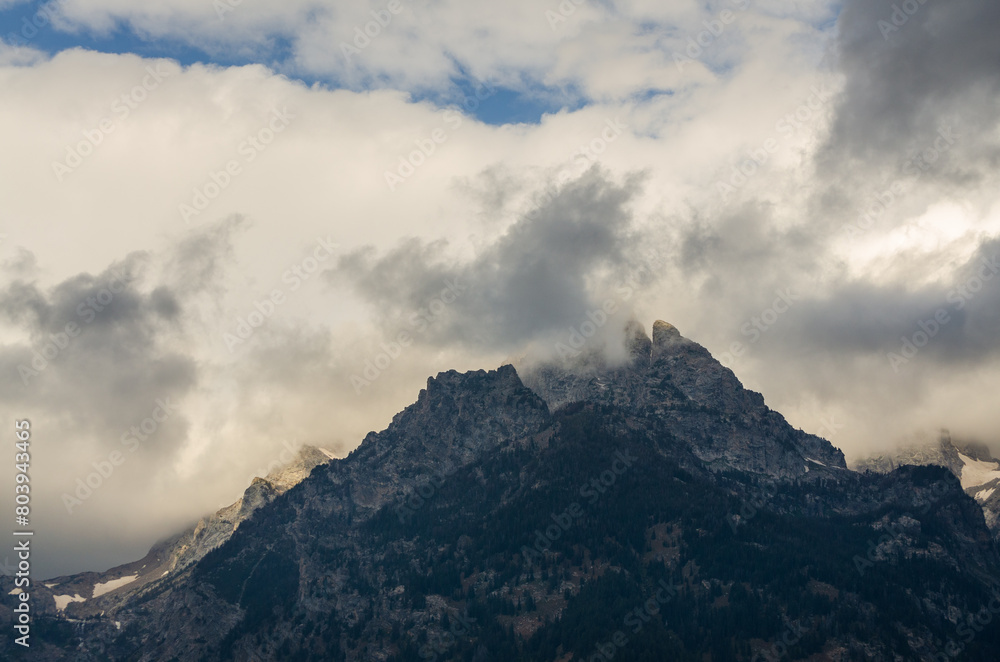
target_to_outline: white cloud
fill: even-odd
[[[587,98],[619,100],[654,89],[673,89],[703,78],[698,65],[676,68],[673,54],[683,53],[692,39],[702,39],[706,46],[696,59],[717,68],[733,64],[747,54],[746,31],[762,31],[759,20],[775,14],[778,8],[737,0],[709,8],[691,1],[656,5],[645,2],[535,2],[520,0],[503,3],[469,3],[456,0],[400,0],[346,4],[306,0],[269,4],[232,1],[170,0],[149,5],[113,0],[66,0],[61,13],[66,29],[82,29],[105,35],[121,22],[143,37],[179,40],[210,53],[278,63],[279,69],[293,75],[315,76],[356,90],[373,86],[422,91],[448,89],[451,79],[467,75],[522,90],[541,85],[557,90],[576,89]],[[813,23],[830,14],[830,3],[817,2],[781,12],[789,21]],[[732,20],[719,22],[724,10]]]
[[[139,454],[74,516],[63,515],[61,496],[86,468],[117,446],[122,422],[148,417],[149,402],[120,397],[121,411],[86,404],[151,385],[140,370],[104,371],[98,361],[87,397],[71,397],[86,362],[54,366],[48,374],[51,400],[18,391],[0,403],[7,420],[28,414],[57,442],[36,448],[48,481],[35,497],[52,514],[52,530],[74,542],[75,556],[38,559],[61,572],[129,560],[149,542],[239,494],[249,475],[275,458],[288,440],[354,447],[368,430],[383,426],[437,370],[489,368],[504,358],[500,350],[425,344],[401,357],[359,397],[349,381],[379,349],[391,324],[381,299],[313,277],[294,290],[284,276],[311,255],[319,237],[331,239],[343,254],[361,250],[382,257],[413,236],[438,260],[487,265],[504,233],[563,172],[577,178],[595,163],[611,182],[643,174],[628,204],[635,231],[668,262],[637,308],[646,322],[664,317],[720,355],[743,337],[740,325],[767,305],[775,288],[799,287],[814,307],[800,306],[774,328],[791,342],[755,345],[735,371],[796,423],[816,431],[831,411],[852,424],[833,440],[858,455],[871,440],[921,426],[988,430],[992,405],[980,384],[995,384],[997,371],[987,347],[973,375],[927,351],[911,379],[896,387],[882,352],[893,349],[895,326],[860,338],[829,328],[857,302],[904,317],[935,297],[998,227],[995,195],[987,180],[959,191],[928,172],[860,238],[848,240],[840,228],[888,183],[886,171],[854,173],[862,183],[843,196],[831,185],[852,179],[838,172],[817,176],[813,160],[840,108],[837,96],[809,107],[817,84],[835,94],[843,84],[827,63],[832,3],[755,3],[706,48],[699,62],[678,69],[672,57],[729,3],[584,3],[553,30],[544,14],[558,4],[403,3],[405,8],[347,67],[339,47],[381,4],[333,8],[313,2],[243,3],[219,20],[210,2],[180,0],[146,5],[110,0],[66,2],[66,26],[102,31],[123,20],[139,32],[269,62],[279,53],[278,72],[312,73],[355,89],[308,86],[260,65],[179,67],[175,62],[73,49],[50,56],[0,45],[0,199],[0,259],[4,289],[21,278],[48,300],[129,256],[145,270],[137,298],[154,356],[179,356],[191,366],[179,384],[184,410],[161,453]],[[409,96],[416,89],[444,90],[458,70],[474,78],[565,99],[579,92],[592,101],[578,110],[547,114],[536,124],[490,126]],[[225,337],[277,288],[287,295],[267,324],[230,352]],[[40,342],[39,329],[8,321],[0,326],[5,351],[20,352]],[[726,197],[717,186],[769,144],[766,162]],[[424,161],[390,190],[385,173],[400,175],[400,160]],[[796,354],[802,331],[831,346]],[[627,126],[612,142],[602,136],[610,122]],[[212,201],[186,223],[181,205],[197,206]],[[172,293],[181,312],[159,318],[148,311],[169,311]],[[290,53],[269,48],[289,39]]]

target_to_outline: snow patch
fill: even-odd
[[[15,595],[19,594],[24,591],[20,588],[16,588],[14,589],[7,594],[9,595]]]
[[[959,457],[964,465],[961,471],[961,484],[964,489],[986,484],[996,479],[1000,478],[1000,465],[995,461],[991,462],[979,461],[959,453]]]
[[[44,584],[45,587],[51,589],[58,585],[57,583],[53,583],[49,584]]]
[[[137,575],[132,575],[94,585],[94,588],[92,597],[96,598],[117,589],[134,581],[137,579]]]
[[[328,450],[323,448],[319,448],[319,450],[329,458],[332,459],[338,459],[337,456]]]
[[[63,595],[53,596],[57,610],[62,612],[70,603],[77,602],[83,602],[87,600],[78,594],[73,595],[75,596]]]
[[[978,501],[986,501],[995,492],[996,488],[991,488],[982,490],[977,493],[974,498]]]
[[[805,459],[810,462],[812,462],[818,465],[826,467],[827,465],[824,464],[824,463],[811,458],[806,457]]]

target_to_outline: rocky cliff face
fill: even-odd
[[[639,323],[631,322],[626,332],[630,358],[622,365],[609,365],[598,355],[581,354],[574,360],[527,366],[522,369],[525,384],[541,395],[552,409],[577,401],[599,402],[619,407],[630,413],[632,425],[657,425],[664,422],[673,434],[685,441],[700,460],[713,470],[734,469],[782,479],[803,477],[811,472],[815,478],[846,469],[843,453],[821,438],[791,428],[780,414],[769,409],[760,394],[744,388],[733,372],[714,359],[704,347],[686,338],[670,323],[656,321],[651,339]]]
[[[283,494],[271,481],[255,481],[239,505],[186,536],[189,543],[228,530],[225,542],[199,559],[131,590],[118,589],[97,600],[103,612],[79,612],[72,624],[59,613],[45,620],[33,660],[386,660],[545,660],[622,659],[725,660],[795,659],[854,660],[930,659],[955,649],[968,660],[993,660],[1000,643],[1000,618],[984,625],[974,620],[1000,587],[1000,556],[979,508],[944,468],[904,466],[885,475],[846,470],[842,454],[824,441],[793,429],[705,351],[664,322],[655,324],[651,338],[635,323],[629,328],[627,362],[613,366],[597,355],[581,355],[575,365],[551,364],[526,369],[524,382],[511,365],[490,371],[440,373],[383,432],[369,434],[349,457],[320,465]],[[0,610],[0,627],[11,619],[9,597]],[[0,641],[0,653],[16,653]]]
[[[883,473],[887,473],[900,466],[909,465],[919,466],[934,465],[945,467],[960,480],[962,488],[981,505],[987,525],[1000,542],[1000,461],[993,457],[989,448],[984,445],[972,442],[954,441],[948,431],[942,431],[936,443],[928,440],[904,446],[890,453],[879,454],[859,461],[855,467],[860,471],[868,470]]]
[[[550,425],[549,410],[545,403],[522,383],[513,367],[507,364],[494,371],[479,371],[463,374],[451,370],[428,380],[426,389],[420,391],[416,402],[394,417],[387,429],[379,433],[370,433],[345,462],[334,465],[329,476],[333,483],[348,490],[350,507],[355,515],[366,516],[400,494],[435,477],[442,477],[480,458],[485,453],[504,449],[515,443],[532,439]]]

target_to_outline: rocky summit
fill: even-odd
[[[620,366],[608,366],[599,356],[582,356],[575,362],[546,363],[525,368],[524,383],[541,396],[553,410],[572,402],[581,401],[606,404],[629,414],[630,425],[651,428],[664,425],[690,448],[701,464],[716,470],[733,469],[775,478],[796,478],[810,474],[826,476],[846,469],[844,454],[824,439],[791,428],[780,414],[769,409],[760,394],[743,388],[735,374],[712,357],[704,347],[682,336],[674,326],[662,321],[654,322],[651,340],[640,323],[633,321],[626,327],[626,342],[630,359]]]
[[[26,657],[4,638],[0,651],[8,659],[103,661],[418,660],[510,661],[638,660],[724,661],[795,660],[995,660],[1000,649],[1000,555],[981,508],[947,467],[890,465],[885,473],[850,471],[841,452],[822,439],[792,427],[705,349],[665,322],[654,323],[651,336],[635,321],[626,328],[620,361],[585,348],[571,359],[463,373],[442,372],[381,432],[369,434],[347,458],[318,462],[281,490],[265,479],[250,486],[238,526],[227,517],[184,535],[188,545],[212,528],[212,547],[134,586],[79,585],[83,600],[53,606],[36,624],[37,643]],[[0,609],[0,620],[10,632],[16,596],[7,594]]]

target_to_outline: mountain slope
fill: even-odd
[[[780,414],[769,409],[760,394],[744,388],[733,372],[714,359],[704,347],[682,336],[674,326],[657,320],[650,340],[640,323],[631,322],[626,330],[630,360],[622,366],[607,365],[601,354],[582,355],[575,361],[528,366],[523,377],[525,384],[541,395],[553,409],[572,401],[600,402],[619,407],[629,412],[644,425],[668,419],[671,432],[688,443],[698,459],[717,470],[734,469],[782,478],[801,477],[812,471],[827,475],[846,469],[843,453],[824,440],[791,428]]]
[[[901,447],[890,453],[876,455],[858,462],[856,468],[884,473],[903,465],[936,465],[946,467],[960,480],[962,488],[982,506],[986,522],[996,538],[1000,542],[1000,460],[994,458],[988,448],[982,444],[955,442],[947,431],[942,432],[936,444],[929,441]]]
[[[130,595],[148,584],[171,576],[202,559],[207,553],[223,544],[256,510],[269,503],[305,478],[317,466],[335,458],[328,450],[303,445],[289,462],[272,470],[263,478],[255,478],[239,500],[202,519],[190,528],[155,544],[145,557],[137,561],[112,568],[104,572],[88,572],[45,580],[32,589],[34,605],[39,613],[48,615],[65,614],[75,618],[82,618],[100,614],[127,600]]]
[[[993,660],[1000,643],[1000,621],[973,622],[1000,586],[1000,557],[979,508],[946,469],[908,466],[883,475],[853,473],[842,466],[842,455],[825,441],[794,430],[702,349],[659,322],[651,339],[632,328],[629,363],[617,367],[592,363],[585,371],[549,364],[523,383],[515,369],[441,374],[381,433],[371,433],[349,457],[319,466],[305,480],[254,512],[222,546],[175,574],[144,586],[104,613],[69,627],[58,617],[45,622],[45,646],[33,660],[590,660],[717,660],[791,659],[864,660],[930,659],[947,648],[970,660]]]

